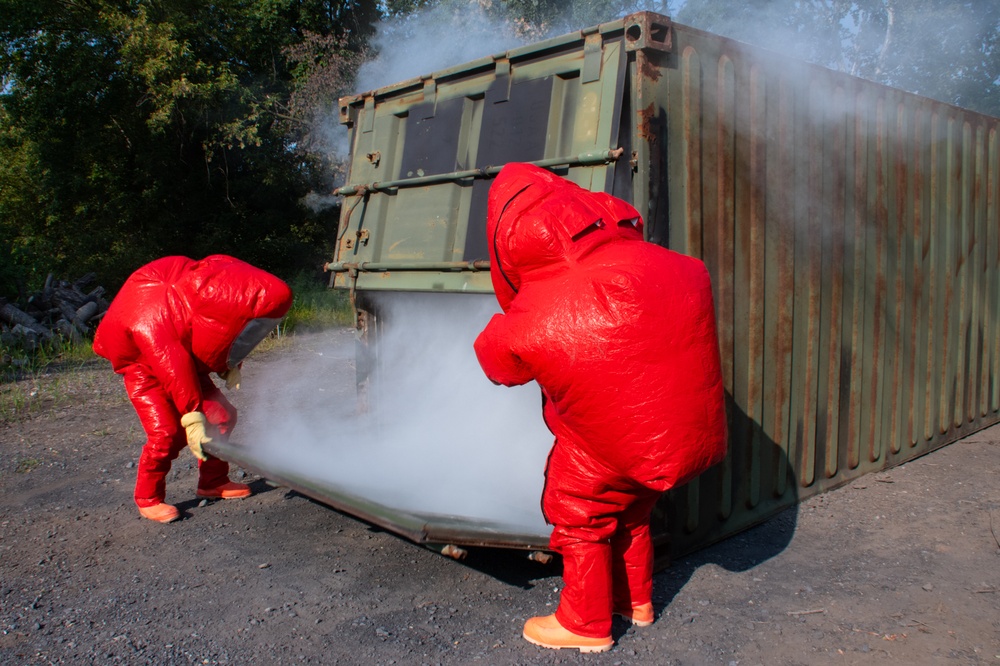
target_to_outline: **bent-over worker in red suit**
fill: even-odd
[[[702,262],[643,240],[639,213],[629,204],[604,193],[593,193],[551,173],[528,164],[510,163],[502,169],[489,191],[487,228],[492,282],[503,313],[495,315],[475,341],[475,352],[486,375],[495,383],[512,386],[536,380],[542,389],[544,420],[556,438],[547,465],[541,510],[553,529],[549,546],[562,555],[564,586],[556,614],[527,620],[523,636],[532,643],[551,648],[575,648],[588,652],[610,650],[612,614],[620,615],[642,627],[653,623],[650,512],[662,492],[686,482],[723,459],[726,451],[726,415],[710,275]]]
[[[141,267],[130,276],[112,302],[95,335],[94,351],[111,362],[116,373],[123,375],[126,389],[148,438],[139,459],[134,497],[141,516],[160,522],[172,522],[181,515],[175,506],[165,503],[165,480],[172,462],[187,444],[199,461],[199,477],[196,494],[200,497],[232,499],[251,495],[249,486],[229,481],[229,463],[203,453],[202,444],[212,441],[209,433],[227,436],[236,424],[237,412],[209,376],[215,371],[229,388],[239,388],[241,363],[287,313],[292,301],[292,291],[282,280],[243,261],[224,255],[213,255],[199,261],[179,256],[165,257]]]

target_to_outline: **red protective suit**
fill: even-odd
[[[180,256],[161,258],[138,269],[130,276],[114,299],[95,334],[94,351],[111,361],[115,372],[123,375],[126,388],[148,438],[138,462],[135,502],[140,507],[151,507],[165,501],[165,478],[174,460],[187,443],[180,417],[191,412],[202,412],[222,436],[226,436],[236,424],[236,410],[209,377],[210,372],[223,373],[238,366],[245,356],[287,312],[292,302],[291,290],[281,279],[235,258],[215,254],[199,261]],[[215,488],[228,481],[228,463],[210,456],[199,464],[199,489]]]
[[[564,587],[556,616],[562,626],[576,634],[594,638],[610,636],[612,613],[652,602],[652,554],[649,513],[662,492],[689,480],[723,459],[726,449],[726,415],[710,275],[701,261],[642,240],[640,215],[632,206],[607,194],[590,192],[549,172],[527,164],[508,164],[498,175],[489,193],[487,229],[494,289],[504,314],[496,314],[476,340],[475,349],[481,366],[492,381],[512,387],[535,379],[542,388],[544,421],[556,437],[548,462],[541,509],[554,528],[549,545],[564,557]]]

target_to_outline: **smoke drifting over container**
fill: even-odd
[[[416,13],[381,23],[372,44],[379,56],[361,66],[355,88],[360,93],[406,80],[478,58],[505,51],[526,42],[516,34],[513,24],[489,17],[477,3],[442,3]]]

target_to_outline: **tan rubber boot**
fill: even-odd
[[[652,625],[654,621],[654,614],[653,607],[651,603],[637,605],[628,610],[615,610],[613,614],[623,618],[629,621],[636,626],[641,627],[646,627]]]
[[[199,497],[206,498],[236,499],[248,497],[252,494],[249,485],[229,481],[214,488],[206,489],[198,488],[195,494]]]
[[[525,624],[522,636],[529,642],[542,647],[555,649],[568,648],[574,648],[583,653],[604,652],[610,650],[614,644],[612,637],[595,638],[578,635],[563,627],[554,615],[530,618]]]
[[[140,514],[145,518],[162,523],[169,523],[177,520],[180,516],[180,512],[175,506],[165,503],[161,503],[148,507],[138,507]]]

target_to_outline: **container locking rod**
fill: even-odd
[[[331,262],[324,264],[324,272],[348,272],[354,275],[359,272],[423,271],[439,271],[443,272],[454,271],[487,271],[491,268],[489,260],[475,260],[471,261],[411,263],[403,262]]]
[[[334,190],[333,195],[348,196],[363,195],[370,192],[383,192],[395,189],[413,187],[472,179],[484,179],[493,177],[502,169],[502,165],[418,177],[377,182],[365,185],[346,185]],[[564,166],[594,166],[617,161],[624,152],[623,147],[609,150],[585,152],[575,156],[558,157],[529,162],[543,168],[552,168]]]

